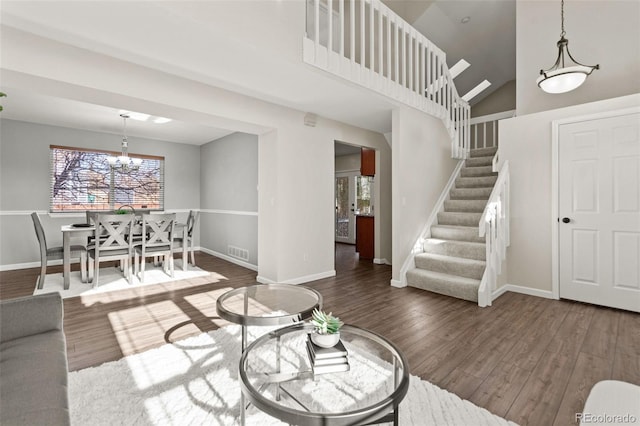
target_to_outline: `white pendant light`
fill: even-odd
[[[591,66],[584,65],[576,61],[569,52],[568,41],[565,37],[564,22],[564,0],[561,0],[561,39],[557,42],[558,52],[558,56],[553,66],[546,70],[540,70],[540,75],[536,81],[539,87],[545,92],[554,94],[561,93],[565,93],[575,89],[580,86],[595,69],[599,69],[599,65]]]
[[[124,170],[133,169],[135,170],[139,168],[143,160],[139,158],[130,158],[128,155],[128,141],[126,133],[126,119],[131,117],[127,114],[119,114],[123,119],[123,134],[121,146],[121,155],[116,157],[115,156],[111,156],[107,158],[109,165],[113,168],[121,167]]]

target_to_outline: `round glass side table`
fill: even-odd
[[[393,422],[397,426],[399,417],[398,408],[409,389],[409,368],[406,358],[392,342],[373,332],[354,326],[344,325],[340,331],[340,340],[347,352],[348,368],[346,372],[342,367],[333,368],[318,364],[318,351],[313,366],[307,346],[308,334],[312,329],[309,324],[300,323],[272,331],[258,338],[244,351],[239,364],[239,378],[243,395],[242,418],[250,405],[288,424],[305,425],[362,425],[374,423]],[[249,404],[244,403],[245,397]]]
[[[242,352],[246,350],[247,339],[246,326],[269,326],[288,325],[299,322],[309,317],[315,308],[322,309],[322,297],[320,293],[313,289],[301,285],[281,284],[258,284],[231,290],[219,297],[216,306],[217,312],[221,319],[242,325]]]

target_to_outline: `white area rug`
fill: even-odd
[[[207,334],[197,336],[92,368],[69,373],[69,391],[72,425],[84,425],[239,425],[240,389],[236,378],[240,353],[241,328],[234,324]],[[450,425],[455,426],[510,425],[514,424],[412,375],[409,390],[400,407],[400,425]],[[278,425],[282,423],[252,407],[247,414],[247,425]],[[250,342],[260,333],[266,332],[264,328],[249,328]]]
[[[180,280],[195,278],[209,275],[210,273],[199,268],[189,265],[187,271],[182,271],[182,267],[180,262],[176,262],[174,269],[174,278],[172,278],[163,271],[161,267],[154,267],[152,263],[147,263],[145,270],[145,279],[143,283],[136,277],[132,273],[132,279],[131,283],[127,282],[119,268],[113,267],[101,268],[99,274],[99,285],[94,288],[92,283],[82,283],[79,271],[72,271],[70,277],[70,285],[68,290],[64,290],[63,279],[62,273],[51,274],[47,274],[43,289],[39,289],[35,288],[34,295],[39,294],[55,292],[59,292],[63,298],[78,296],[85,296],[120,290],[157,284]]]

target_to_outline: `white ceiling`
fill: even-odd
[[[339,157],[343,156],[359,154],[361,153],[361,147],[347,144],[335,141],[334,148],[335,152],[334,153],[335,157]]]
[[[2,27],[13,28],[178,76],[234,91],[270,102],[305,111],[383,133],[390,132],[392,102],[367,90],[332,77],[301,62],[300,40],[305,22],[298,22],[305,2],[232,0],[200,1],[89,1],[2,1]],[[515,0],[443,1],[392,1],[394,8],[416,15],[413,24],[447,53],[450,67],[462,57],[472,65],[455,80],[461,95],[485,78],[494,83],[483,95],[515,77]],[[4,106],[3,117],[115,133],[121,132],[121,121],[118,110],[128,106],[109,104],[98,105],[38,95],[26,87],[1,87],[10,97],[1,99]],[[187,119],[159,125],[130,121],[130,135],[185,143],[202,144],[234,131],[192,123]],[[471,16],[470,22],[464,25],[459,22],[463,16]]]
[[[11,89],[9,97],[2,98],[3,109],[2,118],[88,130],[123,135],[123,120],[120,116],[121,110],[116,108],[38,94],[19,89]],[[130,136],[188,144],[201,145],[234,132],[230,130],[173,120],[167,123],[157,124],[150,121],[139,121],[132,119],[128,119],[126,125],[126,134]]]
[[[426,10],[411,23],[417,29],[444,51],[447,55],[447,62],[450,67],[461,59],[465,59],[471,65],[454,80],[460,96],[463,96],[486,78],[492,85],[469,102],[473,105],[507,82],[516,78],[516,0],[452,0],[432,2]],[[466,17],[470,18],[467,23],[460,22]]]

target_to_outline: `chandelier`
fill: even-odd
[[[595,69],[599,69],[599,64],[594,66],[586,66],[576,61],[569,52],[568,41],[565,37],[564,22],[564,0],[561,0],[561,30],[560,39],[557,43],[558,51],[558,56],[554,65],[550,68],[546,70],[540,70],[540,75],[536,81],[539,87],[544,91],[548,93],[564,93],[575,89],[580,86]],[[565,61],[568,56],[569,61]]]
[[[126,132],[126,121],[130,116],[126,114],[119,114],[123,119],[123,134],[121,148],[121,155],[116,157],[117,156],[109,156],[107,160],[112,169],[118,168],[122,168],[123,170],[127,170],[131,169],[135,170],[139,169],[142,162],[142,158],[132,158],[128,156],[128,142]]]

